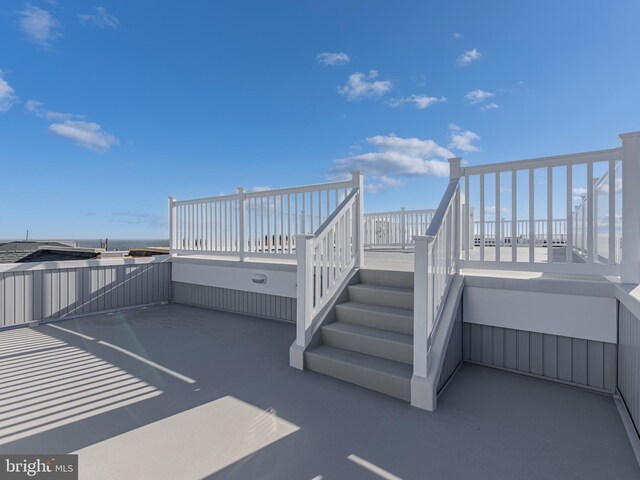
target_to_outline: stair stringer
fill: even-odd
[[[438,387],[451,337],[454,328],[461,302],[464,285],[464,276],[456,275],[451,281],[440,317],[437,322],[427,360],[427,378],[413,375],[411,381],[411,405],[430,411],[435,411],[437,404]]]

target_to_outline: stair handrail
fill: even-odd
[[[363,179],[360,172],[353,172],[354,184],[352,190],[318,229],[311,235],[300,235],[296,237],[297,277],[297,286],[296,339],[290,350],[290,365],[302,369],[304,365],[303,354],[317,328],[319,315],[338,291],[354,269],[363,266]]]
[[[449,159],[450,169],[450,181],[425,235],[415,236],[414,277],[413,375],[411,380],[412,404],[424,408],[427,397],[424,393],[429,367],[429,356],[432,339],[451,282],[458,270],[458,262],[460,255],[460,189],[459,182],[461,170],[460,166],[461,158]]]

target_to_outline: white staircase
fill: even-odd
[[[305,364],[308,369],[408,401],[411,399],[411,383],[413,356],[413,273],[361,269],[359,273],[360,283],[348,286],[348,300],[335,306],[335,322],[321,326],[321,344],[305,352]]]

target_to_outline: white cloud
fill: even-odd
[[[404,138],[392,134],[388,135],[379,135],[367,138],[366,143],[373,147],[375,151],[359,154],[336,160],[330,174],[334,178],[346,178],[349,172],[357,170],[364,172],[368,181],[368,191],[376,192],[389,187],[402,185],[403,181],[399,177],[431,175],[445,177],[449,174],[449,167],[446,159],[454,156],[452,152],[429,139]]]
[[[466,51],[461,55],[457,58],[456,62],[458,66],[466,66],[480,59],[482,55],[476,48]]]
[[[342,65],[348,63],[350,59],[346,53],[342,52],[324,52],[317,55],[317,62],[322,65],[329,66]]]
[[[82,115],[52,111],[45,110],[42,103],[38,101],[34,100],[28,100],[25,105],[27,111],[36,115],[39,117],[48,119],[49,120],[60,121],[84,118]]]
[[[101,152],[105,151],[118,143],[118,138],[104,130],[98,123],[74,120],[66,120],[60,123],[55,123],[49,126],[49,131],[58,136],[75,141],[79,145],[94,151]]]
[[[479,151],[479,148],[472,143],[481,138],[474,132],[467,130],[463,132],[461,128],[454,124],[450,124],[449,127],[451,131],[451,142],[448,146],[449,148],[465,152],[472,152]]]
[[[50,47],[51,42],[61,35],[58,29],[60,23],[49,12],[43,9],[27,4],[24,9],[18,12],[20,17],[18,23],[20,28],[29,40],[43,47]]]
[[[413,103],[419,109],[425,109],[434,104],[446,102],[448,100],[444,97],[437,98],[425,95],[415,95],[415,94],[408,97],[403,97],[389,100],[388,105],[393,107],[397,107],[403,104],[408,103]]]
[[[15,91],[5,79],[3,78],[4,74],[2,70],[0,70],[0,112],[6,112],[10,110],[18,101],[18,97],[15,95]]]
[[[102,7],[95,7],[95,14],[79,14],[78,17],[81,23],[86,24],[92,24],[97,26],[101,28],[109,28],[116,29],[119,25],[119,20],[113,15],[108,12],[106,8]]]
[[[385,189],[393,187],[398,187],[403,185],[404,183],[402,180],[390,177],[384,176],[379,176],[381,177],[376,177],[374,182],[367,182],[365,185],[365,190],[370,193],[377,193]]]
[[[491,92],[480,90],[482,89],[477,89],[467,93],[465,96],[466,101],[470,104],[476,104],[481,103],[490,98],[494,96],[495,94]]]
[[[457,32],[454,32],[452,35],[452,39],[455,40],[457,40],[463,38],[463,35]]]
[[[347,83],[343,86],[338,88],[339,93],[343,95],[351,101],[369,97],[378,97],[383,96],[389,92],[392,88],[392,82],[387,80],[376,80],[378,73],[376,70],[370,70],[368,74],[358,72],[351,74],[348,78]]]
[[[481,110],[485,110],[498,109],[499,107],[499,105],[493,102],[486,104],[481,107]]]

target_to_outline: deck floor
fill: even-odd
[[[415,409],[404,402],[308,371],[298,371],[288,366],[288,350],[296,333],[293,325],[180,305],[164,305],[86,317],[33,328],[0,332],[0,450],[4,453],[80,453],[80,478],[191,479],[199,478],[300,479],[444,478],[449,479],[639,479],[640,471],[611,397],[489,368],[464,364],[440,398],[438,411],[430,413]]]

